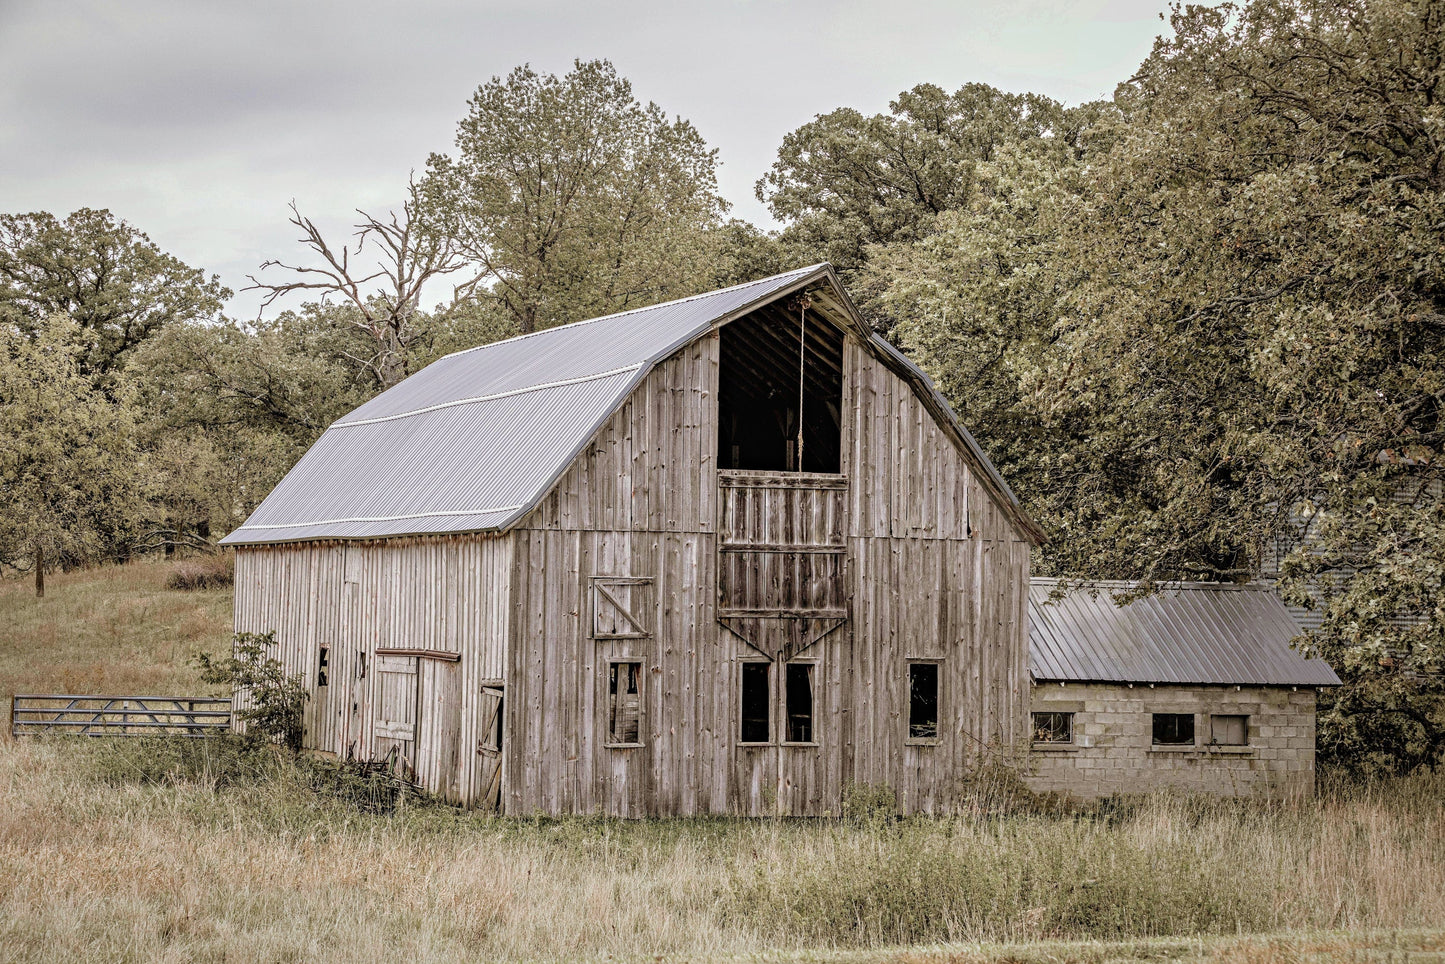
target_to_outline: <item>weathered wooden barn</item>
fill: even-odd
[[[1309,795],[1314,786],[1316,692],[1341,681],[1322,659],[1306,658],[1289,644],[1301,629],[1268,585],[1175,583],[1121,606],[1114,597],[1137,586],[1113,581],[1076,584],[1062,597],[1056,580],[1035,578],[1030,591],[1030,671],[1034,684],[1029,782],[1035,789],[1083,798],[1148,792],[1165,788],[1237,796]]]
[[[829,265],[819,265],[700,296],[543,331],[447,356],[334,423],[240,529],[223,540],[236,548],[235,630],[276,633],[284,663],[310,685],[305,744],[334,754],[403,760],[427,788],[452,800],[514,814],[837,813],[850,785],[889,785],[907,812],[946,812],[980,755],[1027,739],[1026,611],[1030,550],[1041,534],[924,374],[864,325]]]

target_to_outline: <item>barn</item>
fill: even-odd
[[[342,757],[394,760],[430,791],[459,803],[513,814],[836,814],[851,786],[890,787],[905,812],[946,812],[983,756],[1025,742],[1028,734],[1027,593],[1031,549],[1043,536],[926,376],[866,325],[826,263],[677,301],[538,332],[446,356],[333,424],[226,544],[236,548],[235,630],[276,634],[282,661],[310,687],[304,744]]]
[[[1234,796],[1295,796],[1313,793],[1317,692],[1341,682],[1329,665],[1317,658],[1306,658],[1289,644],[1301,629],[1278,596],[1265,584],[1174,583],[1122,606],[1119,601],[1139,586],[1125,582],[1075,582],[1064,588],[1057,580],[1034,578],[1030,590],[1030,671],[1033,683],[1029,780],[1034,789],[1085,798],[1171,789]]]

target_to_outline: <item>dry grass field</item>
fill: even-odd
[[[0,960],[322,961],[763,959],[954,964],[997,962],[1217,961],[1257,964],[1335,960],[1445,962],[1445,777],[1419,777],[1371,787],[1330,786],[1317,801],[1271,806],[1165,797],[1085,812],[981,811],[971,819],[897,821],[866,810],[840,821],[655,821],[495,819],[419,802],[377,815],[315,788],[322,770],[223,741],[174,744],[125,741],[13,740],[0,736]],[[0,682],[5,692],[54,688],[197,691],[189,651],[225,645],[228,593],[166,591],[164,565],[143,564],[54,580],[50,597],[38,604],[14,583],[0,587]]]
[[[48,575],[46,599],[36,599],[29,579],[0,579],[0,697],[7,701],[14,692],[121,693],[129,695],[205,695],[189,659],[199,649],[218,651],[227,646],[231,616],[230,589],[182,592],[167,590],[164,584],[174,565],[145,561],[75,573]]]

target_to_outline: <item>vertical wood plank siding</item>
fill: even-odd
[[[399,742],[374,731],[382,712],[379,649],[399,648],[458,654],[457,661],[413,657],[416,692],[410,697],[416,735],[410,752],[418,781],[429,790],[459,803],[480,795],[477,747],[481,681],[504,679],[512,559],[511,536],[461,536],[344,543],[309,543],[237,547],[236,556],[235,631],[276,634],[286,671],[304,677],[312,695],[305,712],[306,747],[365,760],[377,758]],[[327,687],[318,687],[319,657],[321,646],[328,648]]]
[[[516,532],[510,565],[512,646],[508,664],[503,806],[510,813],[599,812],[623,816],[702,813],[837,813],[849,784],[888,784],[908,812],[946,812],[985,753],[1006,751],[1024,737],[1028,696],[1026,622],[1029,544],[976,478],[967,461],[908,386],[849,335],[845,347],[841,477],[771,479],[716,471],[717,334],[694,342],[655,368]],[[738,746],[739,663],[763,654],[718,622],[720,600],[748,600],[769,611],[840,609],[846,620],[798,655],[815,663],[815,747],[779,743],[782,665],[774,669],[774,740],[768,746]],[[620,658],[643,662],[641,746],[606,746],[607,664]],[[935,746],[907,741],[907,659],[916,657],[941,661],[941,735]],[[617,638],[611,614],[594,623],[594,577],[650,578],[645,615],[651,635]]]

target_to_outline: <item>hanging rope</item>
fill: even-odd
[[[803,428],[804,390],[805,338],[806,315],[807,301],[800,301],[800,341],[799,364],[799,392],[798,399],[796,459],[795,471],[801,472],[803,468]]]

